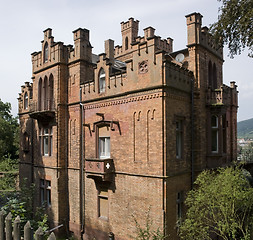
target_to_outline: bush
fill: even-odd
[[[15,218],[19,215],[21,222],[21,229],[23,229],[27,221],[30,221],[30,223],[33,228],[34,229],[38,229],[40,226],[44,231],[48,230],[48,220],[47,222],[48,217],[45,213],[45,211],[44,207],[38,207],[34,210],[33,206],[34,186],[30,187],[26,187],[25,182],[24,183],[21,187],[20,191],[15,191],[11,193],[7,197],[7,201],[5,205],[0,209],[3,210],[7,213],[11,212],[11,213],[14,219]]]

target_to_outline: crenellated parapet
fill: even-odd
[[[210,33],[208,28],[206,27],[202,27],[202,18],[203,16],[199,13],[191,13],[193,14],[186,15],[187,29],[188,42],[187,44],[188,48],[189,48],[196,45],[200,45],[221,59],[223,59],[223,46],[222,46],[215,42],[214,38],[213,37]]]
[[[25,85],[22,85],[21,88],[21,93],[19,93],[18,101],[19,107],[19,113],[23,113],[31,111],[30,110],[30,106],[33,99],[33,84],[29,82],[25,82]]]
[[[173,39],[171,38],[163,39],[162,40],[160,36],[155,36],[155,30],[154,28],[150,26],[144,29],[144,35],[142,36],[138,36],[138,27],[139,20],[135,21],[131,17],[128,22],[123,22],[121,23],[122,33],[122,46],[117,45],[116,47],[115,45],[115,58],[124,61],[131,59],[132,55],[131,54],[136,51],[137,51],[144,46],[147,48],[152,47],[150,46],[155,46],[155,50],[158,51],[160,50],[169,53],[173,51]]]
[[[165,81],[166,86],[170,87],[176,90],[181,90],[179,91],[190,93],[192,90],[192,82],[194,78],[193,73],[185,68],[175,63],[168,57],[167,56],[167,60],[163,63],[165,63],[165,69],[166,83]]]
[[[92,61],[92,47],[89,41],[89,30],[80,28],[74,31],[73,32],[74,41],[74,45],[66,45],[62,42],[54,42],[54,38],[52,35],[52,31],[50,28],[44,31],[44,39],[42,42],[42,51],[32,53],[32,60],[33,72],[35,73],[58,64],[65,64],[65,65],[81,60],[91,63]]]

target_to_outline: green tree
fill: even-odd
[[[249,162],[253,162],[253,143],[249,143],[248,145],[242,148],[240,153],[239,154],[240,160],[242,161]]]
[[[15,191],[11,193],[7,193],[8,195],[2,197],[5,199],[5,203],[3,207],[0,209],[7,213],[11,212],[14,220],[18,215],[20,217],[21,223],[21,229],[23,229],[27,221],[30,221],[32,227],[37,231],[38,227],[42,227],[43,231],[49,230],[48,229],[48,217],[46,213],[45,215],[45,208],[43,207],[36,207],[34,210],[33,203],[33,197],[35,194],[35,189],[34,185],[27,187],[26,181],[25,179],[23,183],[20,187],[20,191]]]
[[[189,192],[186,201],[186,205],[188,208],[185,219],[180,227],[180,235],[181,239],[202,240],[202,239],[211,240],[213,236],[219,236],[219,239],[230,240],[230,239],[239,240],[248,240],[252,239],[253,217],[253,190],[243,170],[237,166],[235,167],[221,168],[216,171],[203,171],[196,180],[194,189]]]
[[[0,161],[2,161],[7,158],[16,159],[18,158],[18,149],[19,145],[18,140],[18,125],[17,118],[14,118],[11,114],[11,107],[10,103],[3,103],[0,98]]]
[[[212,25],[212,32],[218,41],[228,46],[231,58],[232,56],[239,54],[246,48],[248,48],[250,57],[253,57],[253,4],[252,0],[217,0],[222,2],[222,6],[219,8],[219,12],[218,21]]]

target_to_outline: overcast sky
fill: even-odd
[[[111,39],[115,40],[115,45],[121,45],[121,41],[120,22],[125,21],[132,17],[140,21],[139,26],[139,35],[142,36],[144,27],[153,26],[156,30],[156,34],[164,38],[170,37],[174,39],[174,51],[185,48],[187,43],[186,26],[186,22],[185,15],[194,12],[200,12],[203,16],[203,26],[208,26],[212,23],[217,20],[218,10],[220,3],[215,0],[131,0],[124,1],[114,0],[29,0],[0,0],[1,5],[0,24],[1,37],[0,38],[0,51],[1,55],[0,62],[1,83],[0,92],[0,97],[2,101],[11,103],[13,108],[12,113],[16,117],[18,107],[17,100],[18,94],[21,90],[21,86],[27,81],[31,81],[32,72],[31,57],[31,53],[41,50],[41,42],[43,39],[43,29],[52,28],[55,41],[61,41],[66,44],[73,44],[73,36],[72,31],[80,27],[85,28],[90,30],[90,40],[93,47],[93,53],[98,54],[104,52],[104,40]],[[253,103],[253,64],[253,59],[248,57],[246,51],[242,56],[237,56],[233,59],[227,58],[227,50],[225,49],[224,57],[225,61],[223,71],[223,79],[225,84],[229,85],[230,81],[236,81],[239,92],[239,102],[238,121],[253,118],[253,109],[249,103]]]

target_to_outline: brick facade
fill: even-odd
[[[177,226],[184,211],[183,201],[197,175],[201,170],[230,164],[236,157],[237,88],[233,81],[229,87],[223,84],[222,75],[223,53],[221,48],[215,44],[207,28],[201,26],[202,17],[198,12],[186,16],[188,37],[187,48],[173,53],[173,42],[171,38],[163,39],[155,35],[155,29],[151,27],[145,28],[143,37],[138,36],[139,22],[131,18],[126,22],[121,22],[122,46],[114,46],[114,40],[105,40],[105,54],[93,55],[87,28],[74,30],[74,46],[54,41],[51,29],[45,30],[42,51],[32,53],[33,74],[31,83],[26,82],[19,97],[19,114],[21,130],[20,153],[20,178],[28,178],[28,183],[34,183],[38,192],[35,198],[35,205],[40,205],[45,197],[52,227],[64,223],[64,229],[75,234],[78,238],[91,239],[108,239],[108,233],[112,232],[117,240],[133,238],[135,230],[134,217],[143,225],[148,209],[155,229],[159,228],[167,234],[169,239],[177,239]],[[44,187],[47,191],[45,196],[39,191]],[[48,185],[41,186],[44,180]]]

